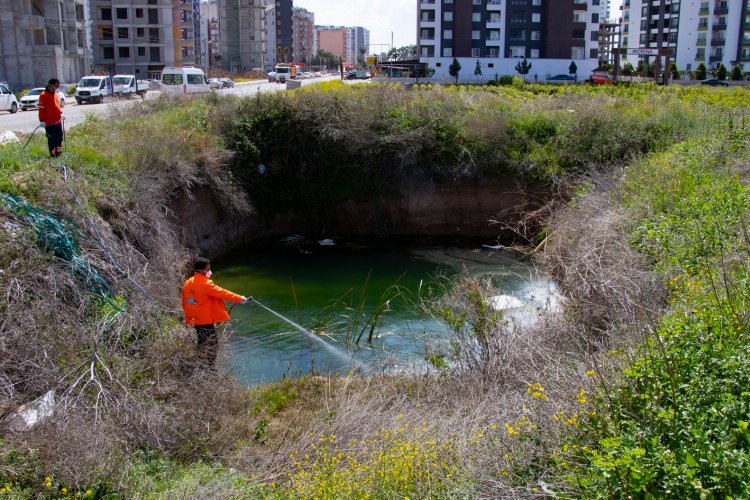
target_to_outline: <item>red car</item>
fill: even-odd
[[[615,82],[610,75],[595,74],[590,76],[590,83],[596,85],[602,85],[615,83]]]

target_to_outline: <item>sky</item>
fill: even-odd
[[[416,43],[417,6],[417,0],[293,0],[294,6],[304,8],[315,13],[315,24],[322,25],[360,26],[370,30],[370,53],[388,52],[391,42],[391,31],[393,35],[393,46],[398,47]]]

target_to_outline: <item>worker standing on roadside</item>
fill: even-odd
[[[48,149],[52,158],[61,156],[64,130],[62,122],[63,118],[62,110],[57,92],[60,83],[58,79],[53,78],[49,80],[45,90],[40,94],[38,102],[40,125],[45,127],[48,143]]]
[[[197,347],[199,357],[208,367],[213,368],[216,362],[218,347],[218,339],[215,324],[226,321],[230,319],[223,302],[224,300],[236,303],[244,304],[253,298],[239,295],[219,287],[210,280],[212,274],[209,260],[204,258],[197,258],[194,264],[194,275],[185,282],[182,291],[182,305],[185,315],[186,324],[195,326],[198,339]]]

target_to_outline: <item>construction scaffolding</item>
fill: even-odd
[[[599,66],[601,67],[606,64],[614,67],[615,61],[615,49],[621,47],[621,41],[622,25],[621,20],[608,20],[610,21],[600,22],[599,27]]]

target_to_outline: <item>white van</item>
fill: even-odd
[[[190,67],[165,67],[162,73],[161,80],[161,87],[162,93],[170,95],[183,95],[187,94],[209,92],[210,88],[204,73],[201,69]]]
[[[75,98],[78,104],[85,102],[101,103],[105,97],[112,97],[112,83],[109,76],[104,76],[95,75],[91,76],[84,76],[80,81],[77,86],[75,94]]]

